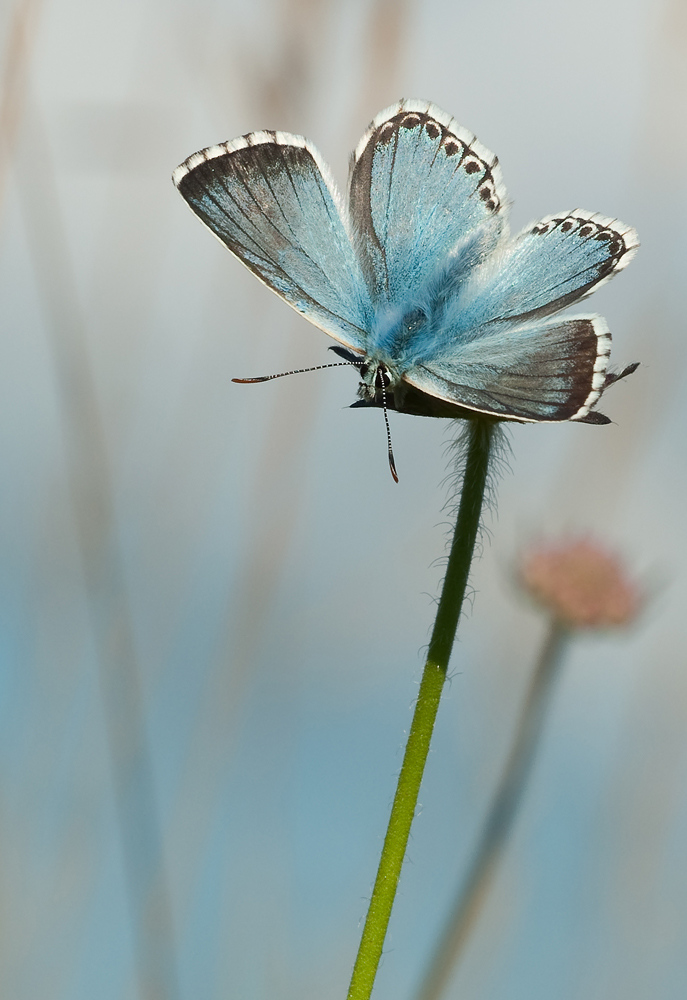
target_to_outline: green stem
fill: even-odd
[[[404,858],[439,703],[464,597],[481,514],[495,424],[485,418],[478,417],[469,421],[466,464],[458,513],[444,581],[416,706],[367,916],[348,994],[348,1000],[369,1000],[373,987]]]
[[[512,826],[536,751],[554,682],[558,675],[569,633],[563,624],[553,619],[528,689],[511,748],[474,854],[442,936],[428,966],[425,977],[416,995],[416,1000],[437,1000],[442,994],[478,916]]]

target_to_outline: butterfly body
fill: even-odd
[[[175,170],[174,181],[194,212],[247,267],[290,305],[344,346],[335,349],[360,371],[359,403],[436,416],[482,414],[501,420],[606,422],[594,408],[611,377],[607,375],[611,338],[605,321],[594,313],[560,318],[557,313],[584,297],[628,264],[638,245],[636,231],[612,219],[577,209],[544,218],[511,238],[507,223],[508,203],[498,161],[477,139],[436,106],[420,101],[402,101],[377,116],[361,140],[352,159],[347,203],[342,199],[319,153],[306,139],[279,132],[258,132],[196,153]]]

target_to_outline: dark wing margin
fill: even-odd
[[[452,359],[414,367],[403,376],[407,382],[424,392],[465,408],[511,420],[527,422],[559,422],[568,420],[593,423],[609,422],[607,418],[593,410],[605,387],[611,346],[611,336],[604,318],[595,315],[541,321],[479,338],[461,348]]]
[[[371,307],[367,290],[347,230],[340,196],[318,151],[302,137],[280,132],[256,132],[194,154],[174,171],[173,181],[195,214],[233,254],[271,289],[306,318],[348,347],[363,350]]]
[[[427,101],[403,100],[377,115],[353,154],[349,184],[349,208],[356,249],[373,299],[398,304],[414,295],[470,234],[481,233],[477,255],[484,259],[496,244],[506,216],[506,192],[497,158],[449,115]],[[470,267],[478,263],[473,252]]]

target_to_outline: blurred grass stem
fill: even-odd
[[[4,200],[8,171],[13,157],[27,94],[30,61],[38,26],[41,0],[19,0],[14,9],[9,28],[2,66],[2,75],[0,79],[0,207]]]
[[[484,823],[477,846],[441,938],[427,968],[425,977],[416,995],[416,1000],[438,1000],[445,989],[478,917],[490,886],[499,860],[509,836],[536,752],[550,698],[571,632],[553,617],[526,695],[509,755]]]
[[[89,330],[83,314],[46,131],[40,108],[29,92],[23,129],[24,140],[16,173],[39,296],[44,307],[65,435],[67,480],[72,503],[88,613],[96,644],[96,655],[103,701],[134,948],[137,994],[140,1000],[179,1000],[171,902],[163,853],[163,840],[157,806],[154,768],[149,748],[142,683],[124,566],[118,540],[118,529],[107,435],[91,361]]]
[[[466,462],[458,513],[444,581],[414,714],[374,887],[348,994],[348,1000],[368,1000],[372,991],[401,871],[440,699],[464,597],[481,516],[495,427],[492,421],[477,417],[468,423]]]

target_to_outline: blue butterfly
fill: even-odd
[[[305,138],[277,131],[260,131],[195,153],[176,169],[172,180],[198,217],[252,272],[297,311],[340,343],[331,349],[360,371],[359,406],[378,406],[430,416],[470,416],[476,413],[510,421],[608,423],[610,419],[594,409],[606,386],[636,369],[636,363],[619,374],[608,374],[611,336],[604,318],[594,314],[557,317],[559,312],[592,292],[628,264],[639,246],[636,230],[612,219],[578,209],[549,216],[510,238],[507,222],[508,205],[498,161],[475,137],[432,103],[405,99],[377,115],[352,156],[347,206],[317,149]],[[390,466],[396,478],[389,437]]]

